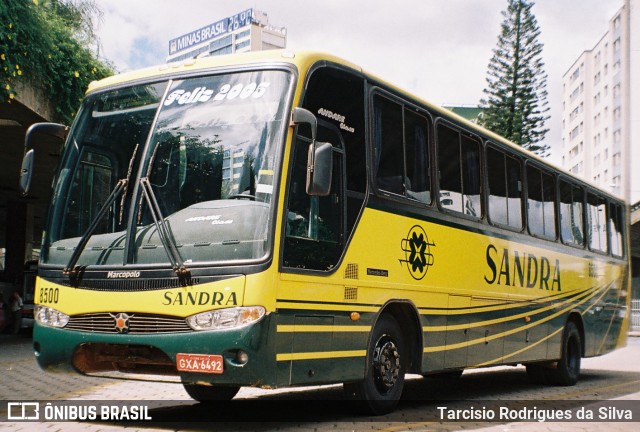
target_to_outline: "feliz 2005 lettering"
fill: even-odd
[[[210,89],[205,86],[197,87],[191,91],[187,91],[179,88],[172,91],[167,97],[164,102],[164,106],[169,106],[176,102],[179,105],[192,104],[206,102],[212,99],[218,102],[225,100],[244,99],[251,98],[255,99],[263,97],[271,83],[263,82],[260,83],[252,82],[247,85],[240,83],[233,85],[228,83],[223,85],[217,90]]]

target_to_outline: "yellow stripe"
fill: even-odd
[[[588,289],[573,298],[564,300],[556,303],[551,302],[550,304],[542,308],[530,311],[523,312],[519,314],[502,317],[489,320],[481,321],[470,323],[465,323],[453,325],[429,326],[423,326],[423,332],[436,332],[456,330],[461,330],[478,327],[482,327],[488,325],[504,323],[534,315],[556,308],[583,298],[591,294]],[[464,313],[479,312],[477,309],[465,309]],[[510,306],[501,308],[507,310],[513,308]]]
[[[353,350],[351,351],[339,351],[317,352],[284,353],[276,355],[276,361],[289,361],[302,360],[325,359],[339,358],[356,357],[366,357],[366,350]]]
[[[471,369],[485,366],[496,363],[499,361],[504,361],[509,358],[519,354],[526,351],[555,336],[559,333],[565,329],[562,327],[557,330],[534,343],[531,344],[521,349],[506,355],[497,359],[495,359],[482,363],[468,367]]]
[[[539,341],[511,354],[508,354],[500,357],[477,365],[471,366],[471,368],[475,368],[488,365],[497,363],[503,361],[508,358],[521,352],[525,351],[554,336],[563,331],[564,331],[564,327],[561,327],[555,331]],[[582,313],[583,315],[597,304],[611,288],[611,286],[607,287],[606,286],[600,289],[602,292],[599,298],[584,311]],[[578,304],[581,304],[592,298],[597,296],[599,293],[599,291],[594,291],[591,295]],[[573,305],[569,305],[569,307],[551,316],[552,318],[570,310]]]
[[[277,325],[277,332],[282,333],[311,332],[368,332],[371,330],[371,326],[342,326],[320,325]]]
[[[274,175],[274,171],[272,170],[259,170],[259,175]]]
[[[530,323],[526,325],[487,337],[483,337],[476,339],[449,345],[426,347],[423,350],[424,353],[432,352],[436,352],[453,349],[471,346],[501,338],[530,328],[551,320],[559,316],[568,312],[573,308],[586,302],[600,293],[599,291],[594,291],[580,301],[569,305],[563,309],[538,321]],[[602,294],[599,298],[602,298],[610,288],[610,286],[601,288]],[[592,304],[585,312],[591,309],[596,304]],[[496,362],[500,360],[501,357],[492,361],[492,362]]]

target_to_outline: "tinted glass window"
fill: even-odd
[[[552,238],[556,238],[555,213],[555,183],[553,180],[553,176],[530,165],[527,168],[528,197],[527,204],[527,211],[529,232],[534,235]]]
[[[346,169],[346,217],[347,237],[354,228],[363,205],[367,186],[367,162],[365,139],[365,111],[364,82],[363,78],[342,70],[335,69],[330,67],[323,67],[314,71],[307,85],[303,106],[315,114],[320,124],[330,124],[336,127],[332,129],[334,135],[326,138],[322,135],[327,128],[322,127],[318,128],[318,140],[327,141],[344,149],[344,158]],[[301,125],[299,129],[302,134],[305,129],[309,130],[306,136],[310,138],[310,130]]]
[[[374,153],[376,185],[378,189],[398,194],[404,195],[404,156],[402,106],[383,97],[377,95],[374,99]]]
[[[439,200],[442,208],[462,213],[476,217],[481,217],[480,174],[480,149],[479,142],[473,138],[462,134],[456,130],[440,124],[437,129],[438,143],[438,156],[440,195]]]
[[[611,252],[614,256],[618,256],[620,257],[624,255],[623,233],[624,225],[624,217],[622,209],[622,206],[612,203],[609,204],[608,221],[610,237],[609,236],[610,242]]]
[[[565,181],[560,181],[560,223],[562,239],[565,243],[580,245],[584,245],[583,209],[584,193],[581,188]]]
[[[521,174],[521,166],[518,160],[490,146],[487,150],[487,164],[489,191],[489,216],[492,223],[510,226],[517,229],[521,229],[523,225],[522,223]]]
[[[587,208],[589,235],[589,249],[605,252],[607,251],[607,234],[606,211],[606,201],[601,197],[591,194],[587,194]]]
[[[404,118],[405,122],[404,126],[406,153],[406,192],[409,197],[425,203],[431,203],[429,169],[428,132],[428,119],[408,109],[404,109]]]

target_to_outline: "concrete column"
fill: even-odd
[[[11,283],[15,286],[22,286],[24,265],[25,261],[31,258],[33,247],[33,211],[32,207],[29,203],[22,201],[10,201],[7,206],[6,231],[6,246],[4,278],[6,282]]]

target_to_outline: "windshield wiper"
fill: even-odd
[[[154,192],[150,183],[148,177],[142,177],[140,181],[142,191],[162,243],[166,253],[176,274],[180,277],[190,277],[190,270],[185,266],[178,251],[176,243],[169,228],[166,223],[159,206]]]
[[[84,250],[91,236],[98,226],[98,225],[120,193],[125,190],[128,183],[128,179],[120,179],[107,199],[100,210],[92,220],[90,225],[81,237],[79,242],[71,256],[66,266],[63,271],[63,274],[72,277],[77,276],[79,270],[76,266],[77,261]]]

